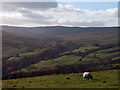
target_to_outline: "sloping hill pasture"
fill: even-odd
[[[120,48],[116,45],[115,44],[118,41],[114,41],[114,44],[113,45],[109,46],[111,43],[111,41],[106,43],[102,44],[104,43],[99,43],[98,41],[96,42],[100,44],[98,45],[100,46],[95,46],[89,43],[90,44],[86,44],[86,46],[83,46],[82,48],[82,46],[78,49],[76,49],[72,51],[63,53],[63,55],[61,57],[54,59],[44,61],[40,61],[40,62],[36,64],[32,64],[28,67],[25,67],[27,68],[21,70],[25,70],[39,69],[48,68],[55,66],[62,65],[60,66],[69,65],[79,64],[83,63],[81,64],[90,63],[95,63],[104,62],[106,59],[108,63],[109,64],[113,65],[114,63],[117,67],[118,66],[117,64],[119,60],[116,58],[119,58],[119,55],[118,54],[120,50]],[[86,53],[89,52],[86,56],[79,54],[82,53]],[[109,39],[107,40],[109,41]],[[80,60],[81,58],[81,62]],[[91,51],[93,52],[90,52]],[[115,61],[112,61],[113,60]]]
[[[34,37],[28,36],[19,36],[19,34],[15,34],[10,32],[7,32],[3,30],[2,35],[2,41],[3,49],[2,47],[3,51],[3,56],[2,54],[3,59],[9,58],[11,57],[15,57],[17,55],[30,52],[33,52],[36,48],[41,50],[46,48],[50,45],[49,44],[55,43],[44,39],[39,39]]]
[[[30,73],[31,75],[31,76],[29,74],[28,77],[32,77],[39,76],[35,74],[35,75],[32,76],[32,74],[36,70],[40,71],[42,73],[40,75],[59,74],[63,73],[80,72],[87,71],[85,70],[92,71],[105,70],[116,69],[120,68],[119,62],[119,58],[118,54],[120,50],[118,46],[118,29],[117,27],[91,28],[84,28],[76,27],[72,28],[68,27],[37,27],[33,28],[15,27],[10,27],[6,26],[4,27],[3,28],[3,79],[5,79],[20,78],[16,76],[15,78],[14,75],[18,72],[18,76],[22,74],[19,73],[23,73],[23,77],[26,77],[26,72]],[[13,73],[13,77],[9,77],[9,75],[12,75]],[[52,71],[55,73],[50,73],[50,71]],[[62,69],[64,69],[64,72],[62,72]],[[91,67],[88,68],[87,65]],[[72,69],[74,70],[76,71],[72,71]],[[55,71],[53,70],[57,70],[57,72]]]
[[[57,45],[55,44],[60,44],[68,46],[72,46],[75,44],[79,44],[85,46],[90,44],[94,44],[95,43],[100,42],[100,44],[109,43],[117,43],[117,38],[118,40],[117,33],[117,27],[113,28],[88,28],[72,27],[74,28],[66,27],[40,27],[30,28],[16,27],[4,26],[2,27],[3,33],[2,32],[3,36],[2,35],[3,42],[3,58],[8,58],[12,56],[16,56],[16,54],[22,54],[31,52],[44,50],[49,48],[50,47]],[[90,48],[89,45],[88,48]],[[42,35],[37,35],[40,34]],[[51,34],[48,34],[49,33]]]
[[[26,77],[26,75],[24,73],[24,71],[29,70],[40,70],[38,69],[42,70],[46,69],[47,72],[51,72],[49,71],[53,70],[51,74],[55,74],[55,72],[57,73],[59,70],[60,68],[60,73],[62,73],[61,68],[65,69],[64,73],[66,72],[65,71],[70,73],[71,72],[81,72],[85,71],[85,67],[86,69],[87,70],[94,71],[99,70],[114,69],[118,69],[120,65],[117,63],[119,63],[119,59],[116,59],[120,57],[118,56],[119,48],[116,44],[111,44],[111,41],[109,45],[109,43],[106,44],[106,43],[102,45],[96,45],[98,46],[91,44],[84,44],[87,46],[82,46],[78,49],[76,49],[72,51],[62,53],[60,57],[54,59],[46,60],[42,60],[41,58],[41,61],[35,64],[31,63],[32,64],[28,67],[26,67],[22,69],[21,70],[25,76]],[[43,72],[39,71],[41,72],[37,72],[42,74],[38,74],[41,75],[45,75],[50,73],[43,74],[45,73]],[[85,66],[89,65],[90,63],[91,65],[90,69],[87,69],[87,67]],[[76,69],[74,70],[76,71],[74,71],[70,69],[74,68],[76,67]],[[57,71],[54,71],[55,68],[59,69]],[[34,55],[34,53],[29,53],[30,55]],[[82,66],[79,67],[79,65],[82,65],[83,68],[79,68]],[[68,67],[68,65],[70,66],[70,65],[74,67]],[[11,77],[9,78],[14,78],[14,75]],[[79,52],[83,53],[83,55],[79,53]],[[17,60],[17,58],[20,58],[18,57],[14,59]],[[64,68],[66,67],[69,69],[67,69]],[[35,75],[37,74],[33,75],[33,76],[37,76]],[[29,54],[28,57],[30,57]],[[34,56],[33,60],[35,58]],[[12,57],[11,60],[13,60]],[[10,77],[8,76],[7,76],[8,78]],[[26,53],[25,56],[27,55]],[[78,69],[80,70],[75,70]],[[115,40],[114,42],[116,42]],[[84,55],[85,53],[85,57]],[[19,72],[18,74],[20,74]],[[32,73],[31,74],[32,76]]]
[[[2,82],[3,88],[113,88],[114,90],[118,89],[119,84],[118,81],[118,70],[109,70],[107,71],[103,71],[91,72],[91,73],[93,76],[93,80],[83,80],[82,73],[76,73],[66,74],[52,75],[40,76],[29,78],[14,79],[8,80],[3,80],[3,84]]]

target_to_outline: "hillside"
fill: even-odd
[[[78,34],[82,33],[83,36],[85,34],[89,34],[93,35],[91,34],[97,35],[106,34],[110,33],[108,34],[112,34],[116,32],[117,34],[118,27],[91,27],[87,28],[77,27],[69,27],[59,26],[43,27],[22,27],[6,26],[2,26],[2,30],[5,31],[10,32],[16,34],[20,36],[29,36],[33,37],[42,38],[48,37],[48,38],[52,37],[56,37],[57,35],[57,38],[60,34],[60,36],[63,35],[71,35]]]
[[[70,27],[21,27],[3,26],[3,73],[4,79],[10,79],[9,74],[15,73],[13,75],[18,72],[22,72],[24,75],[24,71],[29,70],[29,74],[33,70],[37,70],[41,72],[42,74],[40,75],[46,75],[50,74],[50,72],[52,69],[55,72],[51,74],[59,73],[78,72],[82,72],[86,70],[93,71],[102,70],[117,69],[120,67],[118,63],[119,58],[118,54],[120,50],[118,46],[118,28],[116,27],[96,27],[90,28]],[[88,70],[87,65],[90,65],[90,68]],[[81,70],[81,66],[85,68]],[[74,68],[74,71],[72,71],[72,68]],[[42,72],[46,71],[45,74]],[[55,71],[54,70],[58,69]],[[24,77],[27,75],[23,76]]]
[[[3,41],[3,58],[9,57],[14,55],[11,53],[17,54],[29,52],[32,52],[39,49],[40,50],[44,49],[49,46],[53,46],[57,44],[64,44],[68,42],[68,44],[67,45],[72,43],[75,44],[80,43],[78,44],[95,43],[98,41],[103,42],[105,43],[108,39],[112,40],[111,39],[115,40],[114,43],[117,39],[117,36],[116,36],[118,32],[118,28],[116,27],[99,27],[89,28],[71,27],[25,27],[17,27],[7,26],[3,26],[2,29],[3,33],[2,37]]]
[[[2,33],[2,41],[3,49],[2,47],[3,51],[3,59],[6,58],[13,56],[17,56],[15,55],[28,52],[31,52],[35,50],[37,48],[41,49],[41,50],[47,47],[49,45],[47,44],[51,42],[47,40],[47,43],[46,40],[42,39],[35,38],[33,37],[23,36],[19,36],[19,34],[11,33],[12,32],[7,32],[3,30]]]
[[[118,70],[112,70],[108,71],[99,71],[90,73],[94,76],[93,80],[83,80],[82,73],[78,73],[66,74],[52,75],[40,76],[29,78],[14,79],[8,80],[3,80],[2,85],[3,83],[3,88],[111,88],[115,90],[118,89]]]

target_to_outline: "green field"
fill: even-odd
[[[39,63],[30,65],[30,66],[25,69],[31,70],[34,69],[38,69],[47,68],[59,65],[63,66],[66,65],[77,64],[82,62],[79,62],[79,59],[82,57],[78,56],[70,55],[65,55],[67,56],[63,56],[56,59],[44,61],[40,61]],[[24,70],[24,69],[23,68],[23,70]]]
[[[26,28],[19,28],[19,29],[23,31],[20,35],[18,28],[12,28],[11,27],[10,31],[8,26],[3,32],[3,43],[2,41],[3,47],[2,49],[3,53],[2,59],[3,61],[2,65],[3,71],[3,88],[15,88],[19,87],[22,88],[76,88],[117,88],[118,86],[118,74],[117,70],[112,70],[114,69],[119,69],[120,67],[119,61],[120,57],[118,55],[119,51],[120,53],[120,48],[116,45],[118,45],[118,32],[117,27],[111,28],[79,28],[59,27],[55,27],[35,28],[31,28],[30,33],[25,33],[29,30]],[[82,73],[78,73],[78,72],[89,71],[98,71],[96,72],[92,72],[92,74],[94,78],[93,80],[83,80],[82,75]],[[56,74],[56,73],[60,75],[49,75],[52,74]],[[110,70],[112,71],[101,71],[103,70]],[[64,73],[72,73],[70,74],[62,74]],[[18,79],[12,79],[14,78],[20,78]],[[7,32],[6,30],[7,28],[8,30]],[[70,79],[66,78],[70,77]],[[43,75],[45,76],[40,76]]]
[[[3,88],[118,88],[118,70],[111,70],[107,71],[103,71],[91,72],[91,73],[93,76],[94,77],[93,80],[83,80],[82,73],[75,73],[67,74],[51,75],[41,76],[35,77],[16,79],[7,80],[3,80],[2,84],[3,86]],[[66,79],[69,77],[71,79]]]
[[[61,57],[54,59],[49,60],[41,61],[35,64],[31,64],[30,66],[23,69],[21,70],[25,70],[28,69],[26,70],[38,69],[49,68],[51,67],[61,65],[59,66],[70,65],[79,64],[92,63],[90,62],[95,63],[101,61],[103,61],[107,59],[110,59],[117,60],[118,56],[118,51],[116,51],[120,49],[117,47],[111,47],[113,48],[103,49],[105,50],[100,50],[93,52],[89,54],[80,61],[78,60],[82,58],[82,56],[72,55],[65,55]],[[89,50],[99,49],[100,47],[93,46],[89,45],[90,46],[80,47],[80,49],[77,49],[71,52],[77,52],[81,51],[82,52],[86,52],[85,49],[87,48]]]

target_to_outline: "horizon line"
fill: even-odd
[[[5,27],[3,26],[12,27],[17,27],[26,28],[30,28],[43,27],[72,27],[70,28],[74,27],[87,28],[93,28],[95,27],[98,28],[96,27],[100,28],[104,27],[102,28],[107,27],[120,27],[120,26],[72,26],[60,25],[50,25],[46,26],[48,25],[42,26],[23,26],[11,25],[0,25],[0,27]]]

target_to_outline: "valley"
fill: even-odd
[[[79,73],[83,73],[84,71],[95,72],[115,70],[115,71],[119,69],[120,67],[119,59],[120,59],[119,55],[118,55],[120,51],[118,40],[118,28],[116,27],[94,27],[88,28],[72,27],[61,27],[63,26],[57,27],[35,27],[27,28],[21,27],[3,26],[2,31],[3,29],[3,49],[3,59],[2,63],[3,74],[2,72],[3,78],[3,87],[7,87],[5,83],[9,83],[5,80],[8,79],[15,79],[28,77],[28,78],[33,77],[37,78],[38,76],[45,77],[42,75],[62,74]],[[75,75],[77,74],[73,74],[71,75]]]

